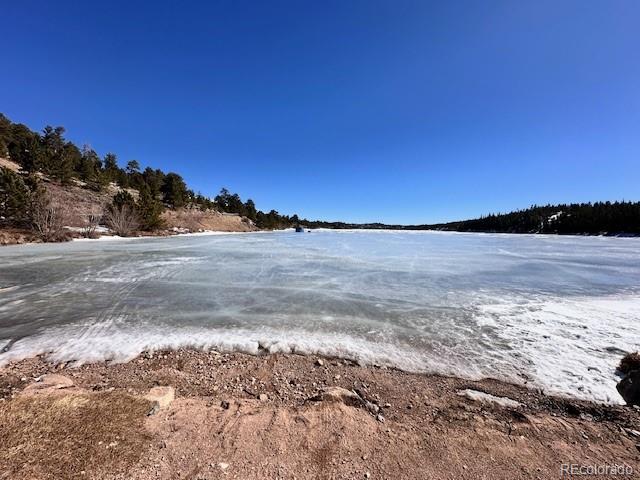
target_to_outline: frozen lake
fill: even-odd
[[[45,352],[54,360],[128,360],[145,349],[186,345],[257,353],[261,350],[327,354],[414,371],[436,372],[474,378],[487,376],[540,386],[546,391],[602,401],[619,402],[614,371],[622,353],[640,348],[640,239],[621,238],[372,231],[317,231],[304,234],[289,232],[98,241],[6,247],[0,249],[0,363]]]

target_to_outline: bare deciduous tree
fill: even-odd
[[[98,238],[99,236],[96,230],[102,217],[102,215],[94,212],[87,214],[84,220],[84,224],[82,228],[82,235],[86,238]]]
[[[105,220],[108,227],[116,234],[123,237],[130,236],[139,226],[139,220],[138,215],[134,208],[127,204],[119,206],[112,205],[107,211],[105,215]]]
[[[32,228],[41,239],[46,242],[59,241],[63,241],[68,239],[68,234],[64,228],[64,212],[60,204],[53,199],[48,192],[40,191],[35,194],[31,206],[31,220]]]

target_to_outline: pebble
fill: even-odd
[[[316,365],[321,366],[323,366],[324,365],[324,361],[321,359],[317,359],[316,361]]]
[[[365,478],[370,478],[370,476],[371,476],[369,472],[366,472],[364,475]]]
[[[383,415],[382,414],[378,414],[376,417],[376,418],[379,422],[384,423],[385,421],[385,419]]]
[[[258,398],[259,398],[259,400],[263,402],[268,400],[268,396],[266,394],[262,393],[263,394],[260,394]]]
[[[227,463],[222,462],[218,463],[218,465],[221,470],[226,470],[229,466],[229,464]]]

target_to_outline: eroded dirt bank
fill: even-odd
[[[640,412],[636,408],[600,405],[551,397],[520,387],[492,380],[477,382],[356,365],[341,360],[291,355],[259,356],[183,350],[142,355],[125,365],[90,364],[77,368],[49,364],[36,357],[0,368],[0,478],[201,479],[294,479],[534,479],[561,478],[563,463],[587,466],[618,465],[634,471],[615,478],[638,478],[640,471]],[[158,403],[143,398],[157,385],[175,388],[175,400],[169,394]],[[491,401],[477,391],[512,400]]]

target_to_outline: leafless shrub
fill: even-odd
[[[634,370],[640,370],[640,353],[638,352],[628,353],[619,363],[618,370],[624,374],[627,374]]]
[[[96,213],[91,213],[85,216],[84,223],[81,233],[86,238],[99,238],[100,235],[96,231],[100,221],[103,215]]]
[[[124,237],[131,236],[133,232],[139,228],[139,218],[137,213],[133,207],[127,204],[119,206],[112,205],[107,211],[105,215],[105,220],[108,227],[116,234]]]
[[[69,239],[69,235],[64,228],[65,221],[64,212],[62,206],[57,202],[46,192],[40,191],[35,194],[31,206],[31,224],[34,231],[40,239],[46,242],[50,242],[65,241]]]

